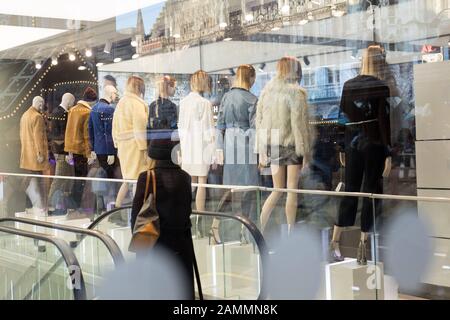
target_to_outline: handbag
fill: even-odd
[[[135,253],[148,250],[154,247],[160,235],[160,228],[159,215],[156,208],[156,179],[154,170],[149,170],[147,173],[146,185],[143,205],[136,218],[135,226],[134,227],[131,241],[128,250]],[[152,181],[152,194],[149,194],[150,177]]]

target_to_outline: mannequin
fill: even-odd
[[[193,183],[206,184],[209,169],[213,161],[215,137],[214,123],[212,109],[212,105],[209,100],[205,99],[203,95],[211,91],[211,83],[209,75],[205,72],[201,70],[193,74],[190,81],[191,89],[191,93],[180,102],[179,128],[182,163],[182,169],[191,175]],[[205,211],[206,193],[206,187],[198,187],[196,197],[196,209],[200,211]]]
[[[362,186],[362,193],[382,193],[383,178],[389,175],[391,168],[390,146],[391,142],[390,129],[389,102],[390,92],[388,84],[382,80],[387,67],[383,49],[379,46],[370,46],[364,53],[360,75],[346,82],[343,90],[340,108],[340,112],[344,114],[348,121],[345,126],[345,154],[340,154],[341,164],[346,167],[345,178],[345,192],[360,192]],[[346,227],[354,225],[358,206],[358,197],[344,197],[341,202],[337,222],[334,228],[332,241],[330,245],[330,261],[343,261],[339,246],[339,242],[342,231]],[[366,251],[366,245],[369,233],[373,225],[373,207],[371,199],[363,199],[363,204],[361,216],[361,236],[357,256],[357,262],[362,265],[367,264]],[[380,207],[380,201],[375,201],[375,214],[378,214]]]
[[[116,158],[117,151],[114,145],[112,137],[112,121],[114,112],[114,108],[111,103],[116,100],[117,90],[114,86],[106,85],[103,91],[103,97],[92,109],[89,119],[89,135],[90,143],[93,149],[90,157],[98,159],[100,165],[105,171],[110,179],[115,178],[115,174],[114,170],[117,165]]]
[[[300,61],[293,57],[284,57],[278,63],[276,76],[266,85],[261,94],[257,107],[257,115],[256,126],[258,137],[258,148],[261,166],[271,165],[274,188],[280,188],[297,189],[298,187],[301,165],[305,166],[311,157],[313,141],[313,135],[309,120],[306,91],[299,84],[302,77],[302,71]],[[263,233],[273,210],[282,194],[281,192],[272,192],[264,204],[261,214],[261,229]],[[285,209],[288,227],[288,233],[290,233],[296,221],[297,207],[297,194],[288,193]]]
[[[20,125],[21,155],[20,162],[20,168],[25,170],[31,174],[42,174],[43,171],[48,169],[48,154],[47,137],[44,118],[41,113],[43,111],[44,103],[44,99],[38,96],[33,99],[31,107],[21,116]],[[26,193],[31,201],[33,209],[44,210],[44,200],[42,197],[42,182],[35,178],[32,178],[27,181],[28,186],[26,190]]]
[[[219,164],[224,163],[223,184],[228,185],[259,186],[257,160],[254,151],[254,138],[257,97],[249,91],[254,84],[256,79],[256,72],[252,65],[242,65],[237,69],[235,82],[233,87],[223,97],[217,123],[217,129],[224,133],[225,139],[223,145],[218,145],[219,150],[223,150],[219,154],[224,155],[224,161],[222,161],[222,156],[219,156]],[[256,200],[254,191],[235,194],[241,196],[240,202],[242,214],[249,218],[256,212]],[[219,232],[218,234],[219,220],[214,218],[210,233],[213,238],[215,243],[220,243]],[[245,243],[247,240],[242,229],[241,236],[241,242]]]
[[[50,133],[51,149],[55,157],[56,161],[55,176],[74,176],[74,168],[66,162],[66,158],[68,155],[64,150],[64,142],[67,123],[68,113],[75,103],[75,97],[70,93],[65,93],[62,98],[61,104],[53,111],[50,117]],[[72,191],[73,181],[71,180],[53,179],[49,193],[49,203],[50,201],[49,215],[64,215],[67,208],[60,208],[56,209],[57,203],[56,199],[54,199],[55,192],[59,191],[63,194],[68,197]]]
[[[149,118],[148,129],[177,129],[178,116],[177,107],[174,103],[169,100],[169,98],[175,96],[176,85],[176,81],[174,78],[167,76],[163,76],[157,83],[157,88],[158,96],[157,100],[151,103],[149,109]]]
[[[92,106],[97,102],[97,94],[95,90],[89,87],[88,86],[83,95],[83,99],[81,100],[69,111],[65,136],[65,146],[64,151],[68,153],[67,161],[72,165],[73,162],[75,175],[77,177],[86,177],[88,173],[88,166],[93,164],[95,160],[95,156],[91,151],[91,147],[89,139],[88,124]],[[73,195],[75,203],[79,208],[81,205],[81,201],[84,188],[86,182],[81,180],[74,183],[74,188]]]
[[[143,99],[145,92],[145,84],[142,78],[135,76],[131,76],[128,80],[125,94],[120,100],[115,110],[112,125],[112,134],[114,146],[118,151],[118,157],[120,161],[123,179],[137,180],[140,174],[149,168],[149,163],[147,155],[147,141],[146,132],[148,117],[148,109],[147,105]],[[121,207],[124,200],[129,190],[128,183],[123,183],[116,198],[116,207]]]

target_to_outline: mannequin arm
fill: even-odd
[[[383,175],[384,178],[388,178],[392,169],[392,159],[391,157],[387,157],[385,161],[385,165]]]
[[[339,159],[341,166],[345,168],[346,161],[344,160],[346,160],[345,157],[345,153],[341,152],[339,154]]]
[[[108,165],[113,165],[115,161],[115,157],[114,155],[110,155],[107,157],[107,161]]]

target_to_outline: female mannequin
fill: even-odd
[[[242,65],[237,70],[235,83],[231,90],[224,95],[221,104],[217,125],[217,129],[224,132],[225,137],[224,146],[218,146],[224,156],[224,163],[223,184],[228,185],[233,185],[256,186],[259,184],[258,177],[258,169],[256,159],[256,154],[253,153],[254,149],[254,138],[257,97],[249,91],[255,82],[256,76],[255,69],[250,65]],[[241,204],[242,215],[249,217],[251,213],[256,211],[255,200],[250,197],[256,194],[253,192],[246,192],[242,195]],[[214,219],[210,233],[213,238],[215,243],[220,243],[219,232],[218,234],[219,220]]]
[[[383,176],[388,176],[391,168],[391,159],[389,155],[391,140],[389,105],[390,90],[388,84],[383,79],[386,67],[384,52],[380,46],[370,46],[364,53],[362,64],[361,74],[353,79],[347,81],[344,85],[340,108],[348,120],[345,127],[345,154],[340,155],[341,163],[346,166],[345,179],[345,192],[360,192],[362,185],[362,193],[382,193]],[[358,197],[344,197],[341,202],[337,222],[334,228],[332,241],[330,245],[330,261],[343,261],[344,257],[340,254],[339,243],[342,228],[354,225],[358,206]],[[364,199],[361,217],[361,238],[358,250],[357,259],[358,264],[366,264],[366,245],[368,234],[373,224],[373,207],[370,199]],[[379,212],[380,204],[378,200],[375,204],[375,212]]]
[[[208,172],[211,165],[215,147],[214,142],[214,125],[212,109],[212,105],[202,94],[211,92],[211,83],[210,78],[205,71],[200,70],[193,74],[191,78],[191,93],[180,102],[179,129],[181,151],[182,163],[182,169],[191,175],[193,183],[206,184]],[[197,187],[196,206],[197,210],[201,211],[205,211],[206,191],[205,187]]]
[[[147,105],[143,99],[145,92],[145,84],[143,79],[132,75],[128,80],[125,93],[119,102],[114,113],[112,128],[112,132],[114,144],[118,151],[118,157],[120,161],[123,179],[137,180],[140,173],[148,169],[147,150],[147,140],[146,133],[148,114],[148,110]],[[124,183],[120,189],[116,199],[116,207],[120,207],[128,192],[128,184]]]
[[[177,129],[178,116],[177,107],[169,98],[174,96],[175,92],[176,80],[169,76],[164,76],[157,82],[157,86],[158,96],[157,100],[151,103],[149,109],[149,118],[148,129]]]
[[[297,189],[301,164],[305,166],[311,157],[312,146],[314,137],[308,118],[307,92],[299,84],[302,77],[302,71],[300,61],[293,57],[284,57],[278,63],[276,77],[270,81],[262,91],[257,107],[257,116],[256,125],[258,141],[258,152],[260,156],[260,164],[264,166],[271,164],[274,188],[280,188]],[[263,206],[261,216],[261,230],[264,230],[272,212],[282,194],[281,192],[272,192]],[[288,228],[289,233],[296,221],[297,205],[297,195],[289,192],[286,203],[286,213]]]

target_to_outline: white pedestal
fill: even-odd
[[[345,261],[326,265],[325,269],[326,277],[326,296],[327,300],[384,300],[384,279],[383,264],[379,263],[376,266],[371,262],[364,266],[358,265],[355,259],[346,259]]]

